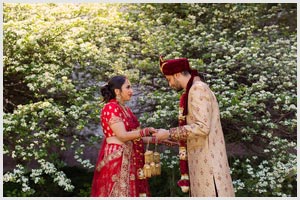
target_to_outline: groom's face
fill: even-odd
[[[176,90],[177,91],[181,91],[183,89],[180,83],[176,77],[175,74],[173,75],[166,75],[166,78],[169,84],[169,85],[171,88]]]

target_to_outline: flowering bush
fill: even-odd
[[[296,143],[296,86],[296,43],[295,20],[286,25],[287,19],[295,18],[295,9],[286,5],[251,5],[241,4],[191,4],[169,6],[146,5],[141,14],[146,20],[138,19],[143,23],[148,24],[153,18],[161,26],[155,26],[144,41],[158,45],[157,54],[167,54],[166,58],[183,57],[188,57],[192,66],[202,73],[202,78],[207,82],[218,98],[223,128],[227,144],[247,145],[246,154],[242,156],[240,152],[234,152],[230,161],[232,168],[232,175],[237,196],[291,196],[296,195]],[[156,111],[144,114],[140,119],[152,126],[155,121],[155,126],[168,128],[173,125],[177,115],[170,111],[178,106],[178,97],[163,89],[167,85],[162,83],[161,90],[149,94],[147,100],[157,102]],[[162,27],[160,32],[155,35],[157,27]],[[153,14],[152,10],[158,10],[157,15]],[[149,11],[146,17],[144,9]],[[257,159],[251,159],[254,154]],[[253,174],[248,174],[250,169]]]
[[[179,94],[170,90],[166,81],[159,71],[158,56],[164,54],[165,58],[184,57],[189,58],[191,66],[201,72],[202,77],[215,93],[219,102],[222,124],[227,144],[248,147],[242,153],[237,150],[229,153],[229,157],[233,180],[237,196],[296,196],[296,131],[297,127],[296,64],[297,41],[296,32],[296,4],[15,4],[5,3],[3,7],[3,53],[4,113],[3,120],[4,166],[8,157],[16,162],[15,168],[4,172],[4,183],[13,182],[21,185],[21,193],[25,196],[35,196],[32,184],[44,184],[43,175],[50,175],[54,182],[65,190],[70,192],[74,187],[62,169],[66,164],[60,157],[60,153],[73,148],[74,159],[87,169],[93,170],[93,163],[82,156],[86,147],[83,143],[83,131],[91,124],[98,124],[101,105],[99,95],[99,85],[115,74],[126,74],[141,91],[138,101],[138,116],[143,126],[153,126],[159,128],[169,128],[177,125],[177,111]],[[163,159],[164,167],[174,169],[176,158],[176,152]],[[94,144],[99,142],[99,132],[87,137]],[[65,138],[72,137],[72,143]]]

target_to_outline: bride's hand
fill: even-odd
[[[157,132],[152,134],[152,136],[156,137],[159,141],[161,141],[169,138],[169,134],[170,134],[168,130],[164,129],[159,129]]]

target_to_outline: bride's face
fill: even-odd
[[[123,85],[122,85],[120,94],[122,101],[124,101],[125,102],[130,100],[133,94],[133,89],[132,89],[130,81],[127,78],[125,82]]]

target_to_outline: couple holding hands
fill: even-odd
[[[151,196],[147,177],[139,175],[144,168],[145,163],[144,154],[145,152],[144,143],[149,143],[149,139],[153,143],[157,141],[167,144],[178,144],[179,146],[181,179],[177,182],[184,193],[190,191],[190,196],[195,197],[209,196],[214,197],[219,196],[230,197],[234,196],[234,192],[227,157],[224,138],[220,120],[219,108],[217,100],[215,96],[206,83],[202,82],[196,70],[191,69],[187,58],[183,58],[168,60],[164,60],[160,56],[160,70],[165,75],[170,87],[178,91],[185,90],[180,99],[178,120],[179,118],[179,126],[168,130],[149,127],[141,129],[140,124],[137,118],[125,103],[131,99],[133,92],[130,82],[125,76],[113,76],[101,90],[102,95],[106,103],[101,112],[101,124],[103,129],[104,137],[95,168],[91,191],[91,196],[128,197],[139,197]]]

